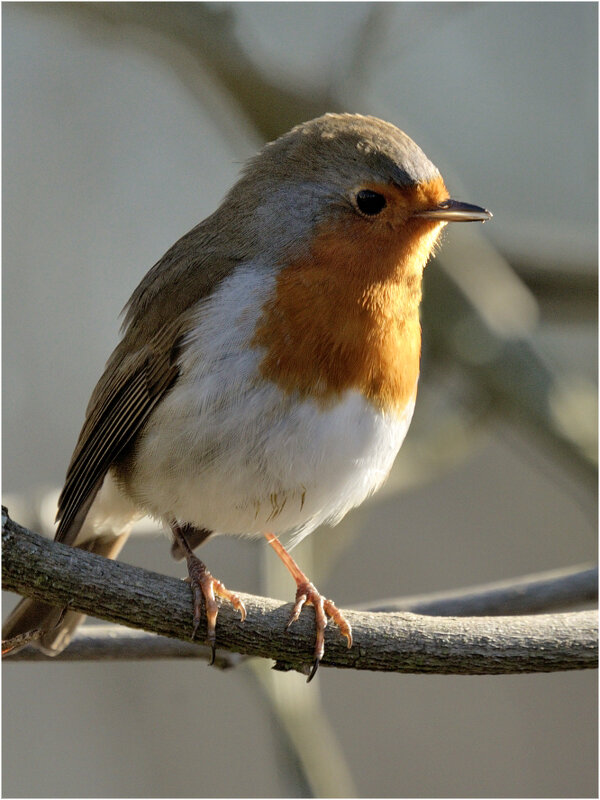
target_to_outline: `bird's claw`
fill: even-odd
[[[286,631],[299,617],[304,605],[313,605],[315,612],[316,636],[313,665],[306,682],[311,681],[314,677],[324,653],[325,645],[325,632],[328,622],[328,618],[332,620],[340,630],[341,634],[346,638],[348,648],[352,647],[352,634],[351,627],[342,614],[332,601],[323,597],[312,583],[306,579],[299,581],[295,603],[286,626]]]
[[[202,561],[193,555],[189,555],[187,559],[190,586],[192,590],[194,613],[193,620],[192,641],[195,637],[201,620],[202,610],[202,604],[204,604],[207,621],[207,628],[206,643],[211,647],[211,657],[209,665],[214,664],[216,655],[216,622],[219,608],[216,600],[216,596],[222,597],[230,602],[236,610],[240,611],[240,621],[244,621],[246,617],[246,609],[238,595],[228,590],[223,583],[213,577]]]

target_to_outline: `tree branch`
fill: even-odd
[[[212,657],[212,649],[199,643],[169,638],[116,624],[95,624],[85,623],[77,628],[67,649],[58,656],[52,657],[33,647],[25,647],[10,655],[7,662],[20,661],[86,661],[153,660],[181,658],[193,658],[209,662]],[[238,665],[244,656],[219,650],[215,657],[214,666],[225,669]]]
[[[365,610],[378,612],[405,611],[432,616],[469,616],[530,614],[545,611],[553,611],[596,601],[598,596],[598,569],[589,564],[576,567],[565,568],[457,590],[388,599],[361,605]]]
[[[531,614],[594,602],[598,595],[598,569],[589,565],[582,565],[458,590],[389,599],[362,605],[356,608],[374,612],[406,611],[433,616],[466,616]],[[115,624],[84,624],[78,628],[67,650],[59,658],[64,661],[131,660],[149,660],[183,658],[194,658],[210,661],[212,650],[197,644],[164,637]],[[11,655],[11,661],[46,661],[50,658],[36,648],[26,647]],[[215,665],[224,669],[238,664],[244,657],[222,651],[216,657]]]
[[[597,667],[597,628],[595,611],[540,616],[454,618],[428,617],[405,613],[344,612],[354,631],[354,646],[349,651],[335,627],[328,627],[323,666],[399,672],[453,674],[491,674],[551,671]],[[187,583],[50,541],[16,524],[3,508],[3,588],[104,619],[178,639],[189,640],[192,616],[191,595]],[[227,604],[222,605],[217,626],[217,646],[230,651],[274,659],[279,669],[295,669],[304,673],[311,664],[314,639],[313,616],[305,612],[289,633],[284,630],[291,605],[251,595],[241,595],[249,615],[244,624]],[[203,621],[197,637],[201,640],[207,631]]]

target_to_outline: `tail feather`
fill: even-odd
[[[62,609],[31,598],[25,598],[15,608],[8,617],[3,626],[2,633],[3,640],[8,640],[37,629],[45,632],[39,637],[29,643],[50,656],[55,656],[67,647],[77,626],[84,620],[86,615],[73,611],[68,611],[61,619]],[[105,533],[78,544],[77,548],[98,554],[108,558],[116,558],[123,546],[129,534],[129,529],[123,532],[111,534]],[[13,654],[26,645],[20,645],[11,650]]]

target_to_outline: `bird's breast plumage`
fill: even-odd
[[[372,237],[367,251],[353,236],[352,221],[344,225],[328,227],[317,235],[309,252],[281,269],[277,274],[274,290],[264,306],[251,343],[264,353],[260,366],[261,375],[288,393],[311,399],[325,408],[336,403],[345,391],[357,391],[376,407],[387,413],[401,413],[414,394],[419,371],[421,335],[418,307],[421,297],[422,263],[404,270],[392,248]]]
[[[223,533],[259,535],[265,531],[304,535],[323,522],[334,523],[378,488],[389,472],[412,418],[418,371],[418,344],[411,351],[415,362],[406,373],[412,383],[404,392],[401,403],[382,404],[383,391],[370,397],[360,382],[336,380],[331,364],[312,338],[306,350],[275,321],[272,328],[284,371],[293,360],[281,343],[282,337],[298,357],[321,363],[322,370],[312,370],[312,380],[293,390],[264,366],[275,363],[266,332],[281,290],[281,272],[256,263],[237,268],[210,297],[197,304],[195,325],[180,348],[180,377],[152,415],[137,441],[125,488],[136,503],[163,520],[176,519]],[[383,361],[359,372],[368,376],[371,386],[382,386]],[[343,333],[349,342],[359,331]]]

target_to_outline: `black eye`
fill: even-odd
[[[356,194],[356,204],[360,212],[368,216],[374,216],[380,213],[386,205],[386,200],[384,196],[371,190],[363,189]]]

